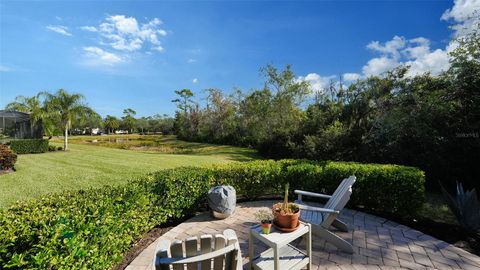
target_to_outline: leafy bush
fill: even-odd
[[[19,203],[0,213],[0,265],[7,269],[108,269],[117,264],[138,238],[158,224],[184,217],[195,212],[199,205],[205,202],[207,191],[213,184],[229,184],[235,187],[239,195],[251,198],[267,194],[282,194],[282,184],[289,182],[292,188],[302,188],[314,191],[332,192],[343,178],[352,174],[358,176],[352,201],[356,204],[376,210],[404,213],[414,211],[423,197],[424,173],[417,169],[402,166],[332,162],[323,163],[298,160],[289,160],[275,161],[267,160],[242,163],[234,163],[203,168],[185,167],[160,171],[149,175],[143,179],[134,180],[125,186],[109,187],[56,194],[39,199]]]
[[[48,151],[49,149],[48,140],[46,139],[24,139],[20,140],[14,140],[10,142],[10,146],[13,151],[18,154],[37,153],[44,153]]]
[[[17,159],[17,155],[14,153],[12,151],[8,146],[1,144],[0,145],[0,170],[4,170],[13,169],[14,167],[14,165]]]

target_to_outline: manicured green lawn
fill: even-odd
[[[4,208],[17,201],[41,196],[48,193],[106,185],[113,185],[125,183],[130,179],[143,176],[148,173],[153,171],[181,166],[199,166],[236,160],[248,160],[256,157],[255,151],[242,148],[219,146],[216,151],[214,145],[209,153],[175,154],[169,154],[117,149],[98,146],[70,144],[70,152],[53,152],[41,154],[19,155],[16,166],[17,172],[0,175],[0,208]]]

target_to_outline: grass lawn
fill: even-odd
[[[4,208],[17,201],[37,197],[53,192],[91,187],[99,187],[103,185],[113,185],[125,183],[130,179],[141,176],[153,171],[187,165],[196,166],[228,162],[234,160],[250,160],[258,157],[253,150],[242,148],[226,146],[204,145],[204,147],[199,147],[193,144],[192,148],[199,151],[192,151],[188,154],[167,154],[160,152],[139,149],[135,151],[72,143],[69,146],[71,151],[65,152],[61,151],[38,154],[19,155],[16,166],[17,172],[0,175],[0,208]],[[182,145],[186,147],[191,143],[172,140],[170,137],[170,143]],[[73,138],[73,142],[77,139]]]

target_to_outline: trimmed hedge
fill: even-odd
[[[44,153],[48,151],[48,147],[49,147],[47,139],[24,139],[20,140],[12,140],[10,143],[10,147],[14,152],[18,154],[39,153]]]
[[[291,191],[298,189],[323,193],[332,194],[343,179],[355,174],[357,180],[354,186],[350,204],[376,212],[392,213],[402,215],[410,215],[420,208],[424,201],[424,187],[425,179],[424,172],[416,168],[397,165],[369,164],[363,164],[351,162],[320,162],[304,160],[287,160],[269,161],[255,161],[247,163],[240,163],[216,166],[213,171],[214,177],[218,183],[230,184],[236,188],[238,194],[253,199],[262,195],[275,194],[282,194],[284,183],[290,183]]]
[[[423,189],[424,179],[423,172],[414,168],[399,166],[334,162],[322,163],[307,161],[284,160],[282,161],[260,161],[230,164],[203,168],[185,167],[160,171],[149,175],[143,179],[134,180],[125,186],[109,187],[57,194],[43,198],[19,203],[0,213],[0,264],[5,268],[20,269],[108,269],[118,263],[136,240],[157,225],[193,214],[205,200],[208,189],[213,185],[223,183],[233,185],[240,196],[251,198],[267,194],[281,194],[283,183],[290,182],[292,188],[302,188],[314,191],[332,192],[343,178],[355,173],[357,180],[351,202],[373,210],[400,213],[411,213],[420,206],[423,198]]]

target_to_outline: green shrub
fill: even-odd
[[[251,199],[263,195],[282,194],[282,188],[285,183],[290,183],[291,191],[299,189],[329,194],[333,193],[343,179],[354,174],[358,179],[353,188],[353,193],[350,201],[350,205],[364,208],[372,211],[405,215],[413,213],[420,208],[424,200],[424,187],[425,179],[423,171],[416,168],[396,165],[364,164],[345,162],[319,162],[303,160],[286,160],[276,161],[267,160],[215,166],[213,172],[216,182],[222,184],[229,184],[235,187],[238,194]]]
[[[48,140],[46,139],[24,139],[20,140],[14,140],[10,142],[10,146],[13,151],[18,154],[37,153],[44,153],[48,151],[49,149]]]
[[[361,164],[337,162],[315,162],[299,160],[289,160],[275,161],[267,160],[242,163],[234,163],[203,168],[185,167],[160,171],[149,175],[143,179],[134,180],[125,186],[109,187],[56,194],[43,198],[19,203],[0,213],[0,265],[7,269],[108,269],[115,265],[140,237],[157,225],[193,214],[205,200],[209,187],[218,184],[231,184],[236,188],[238,195],[253,198],[267,194],[281,195],[283,183],[289,182],[292,189],[300,188],[312,191],[332,192],[343,178],[353,174],[358,176],[351,202],[372,210],[399,213],[413,212],[422,200],[424,179],[423,172],[414,168],[391,165]]]
[[[1,144],[0,145],[0,170],[4,170],[13,169],[14,167],[14,165],[17,159],[17,155],[14,153],[12,151],[8,146]]]

